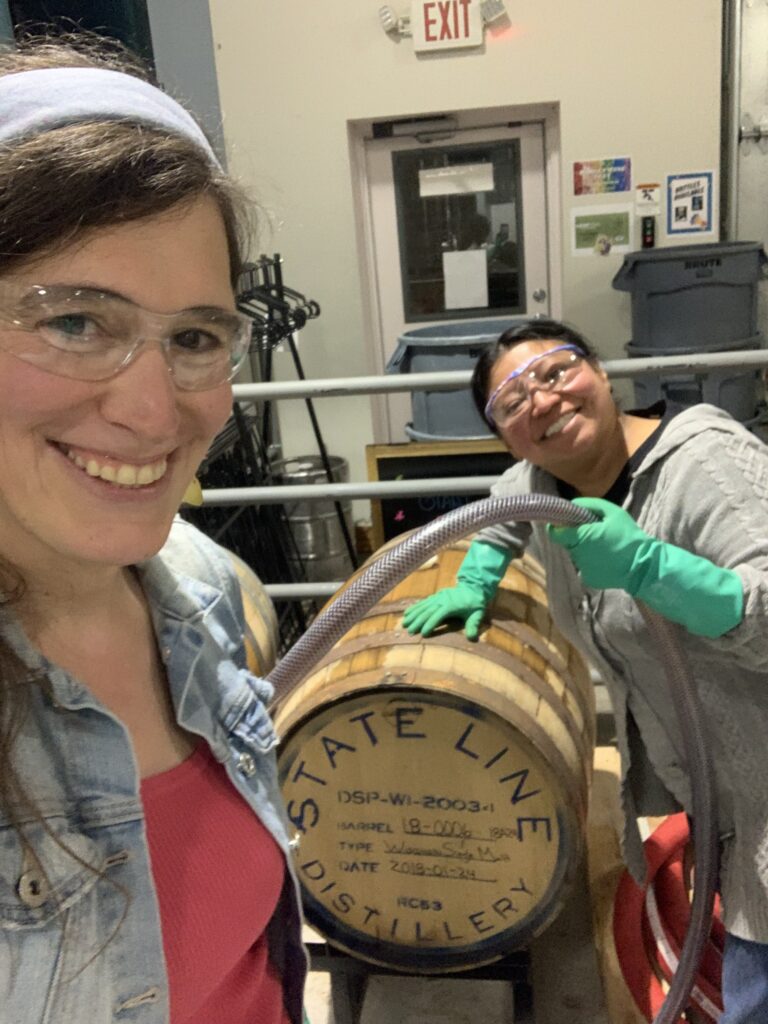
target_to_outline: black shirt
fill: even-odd
[[[659,426],[640,446],[626,462],[611,486],[602,498],[621,507],[628,494],[632,474],[656,444],[666,426],[685,407],[679,404],[661,400],[646,409],[631,410],[629,415],[652,419],[659,419]],[[569,483],[556,478],[556,482],[559,495],[567,500],[571,500],[579,495],[579,491]]]

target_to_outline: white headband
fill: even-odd
[[[32,70],[14,73],[0,77],[0,142],[34,136],[51,129],[69,124],[93,120],[125,120],[162,128],[191,140],[206,152],[213,163],[219,166],[219,161],[197,122],[181,105],[159,89],[131,75],[106,69],[73,67]]]

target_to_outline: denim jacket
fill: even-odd
[[[0,624],[1,633],[41,682],[30,682],[32,707],[14,748],[14,761],[27,792],[34,797],[46,827],[27,816],[22,826],[27,842],[21,844],[17,830],[0,811],[0,1019],[3,1024],[166,1024],[170,1010],[157,899],[151,874],[135,757],[125,727],[79,682],[31,648],[17,624],[8,615]],[[137,568],[150,607],[178,721],[184,729],[205,739],[237,789],[282,847],[287,861],[286,883],[268,931],[271,958],[284,980],[286,1008],[293,1024],[300,1024],[306,960],[301,944],[298,890],[278,787],[275,755],[276,736],[266,708],[272,687],[247,672],[242,642],[243,614],[239,588],[227,554],[189,524],[178,519],[162,552]]]

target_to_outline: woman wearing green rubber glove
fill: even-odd
[[[509,330],[478,359],[472,382],[474,400],[517,461],[492,488],[495,495],[550,494],[575,500],[596,512],[600,521],[580,527],[551,527],[538,523],[509,523],[481,530],[458,571],[457,586],[411,606],[403,620],[407,629],[427,635],[446,619],[464,619],[468,636],[477,636],[483,615],[511,559],[528,549],[545,567],[551,616],[561,631],[595,665],[611,693],[623,768],[622,795],[626,818],[624,853],[632,873],[642,881],[645,865],[635,817],[690,809],[690,788],[670,694],[635,598],[684,627],[682,638],[706,714],[716,774],[721,832],[721,892],[727,937],[723,977],[725,1013],[720,1024],[752,1024],[768,1020],[768,644],[768,448],[728,414],[708,404],[678,409],[661,401],[649,409],[623,414],[614,401],[607,378],[585,338],[560,322],[539,319]]]

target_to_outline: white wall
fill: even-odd
[[[308,377],[365,374],[372,369],[365,351],[348,144],[348,121],[367,118],[391,118],[485,107],[543,103],[559,103],[561,155],[561,208],[564,248],[568,246],[568,222],[573,201],[570,170],[573,160],[630,155],[634,182],[663,181],[667,173],[716,169],[719,163],[720,79],[720,1],[703,0],[506,0],[512,25],[498,35],[487,33],[484,49],[416,57],[409,39],[392,40],[379,27],[378,0],[209,0],[230,170],[243,178],[272,216],[273,232],[262,234],[261,251],[279,251],[285,259],[285,281],[320,301],[323,315],[302,332],[301,351]],[[603,357],[619,357],[629,336],[629,295],[612,290],[610,283],[622,257],[578,258],[562,252],[563,316],[591,335]],[[369,406],[366,398],[319,401],[318,406],[329,449],[350,459],[353,478],[364,479],[363,446],[371,440]],[[298,403],[282,404],[285,454],[314,450],[304,411]],[[291,380],[293,370],[284,361],[278,364],[280,375]],[[407,2],[393,3],[398,14],[408,13]]]

